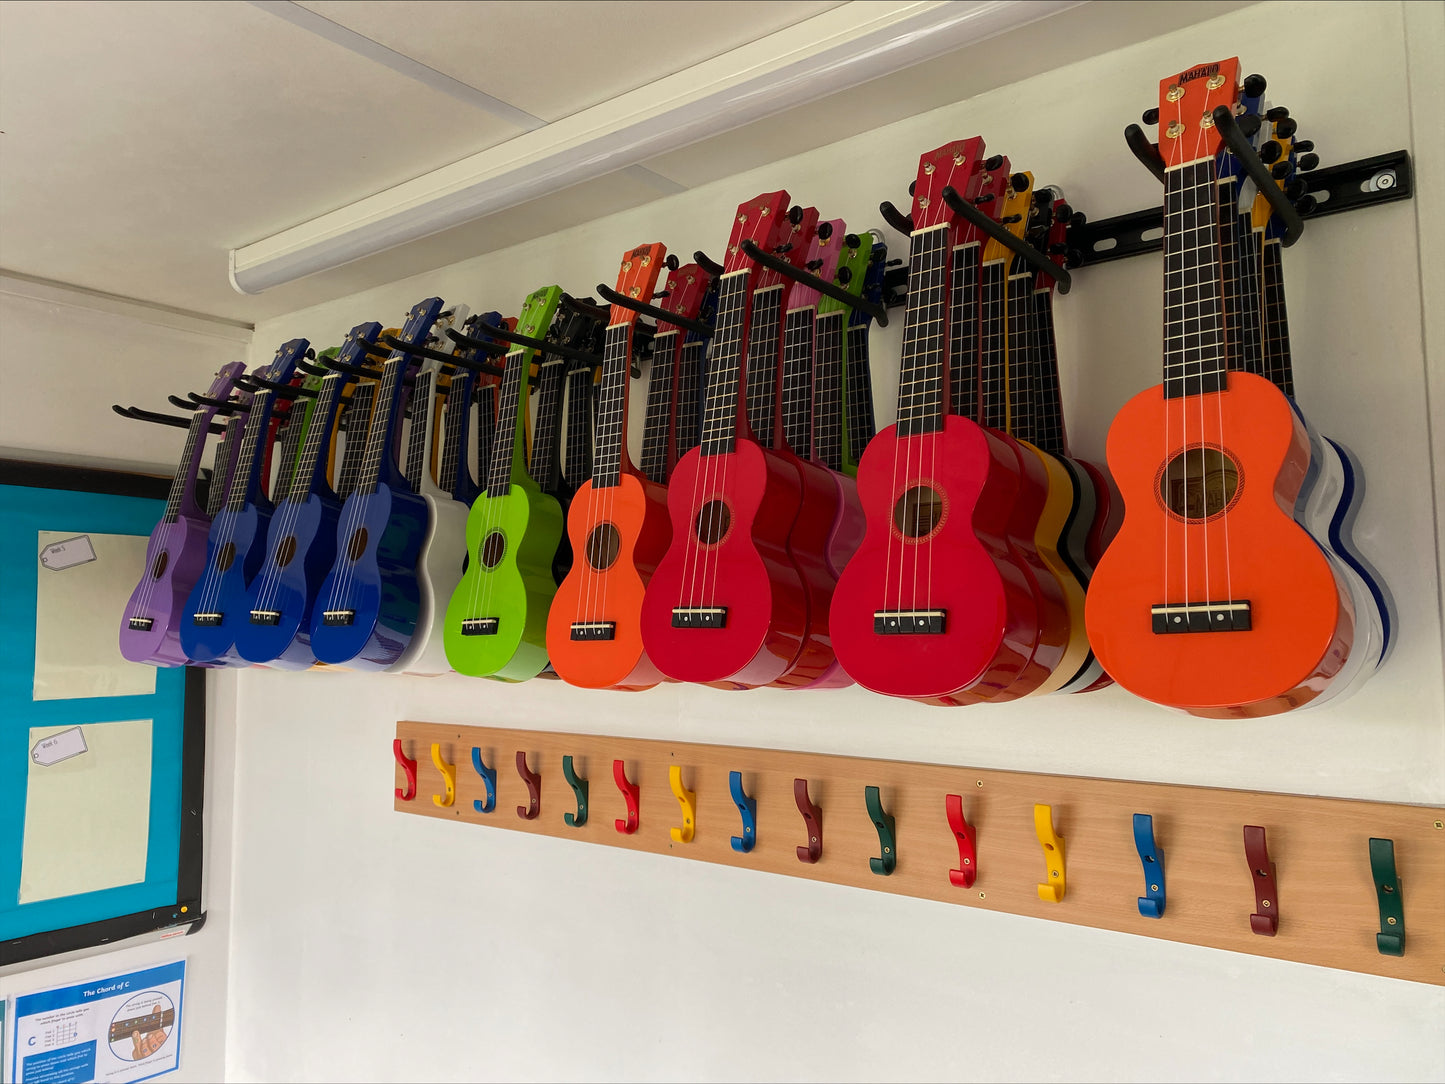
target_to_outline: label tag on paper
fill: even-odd
[[[43,767],[48,767],[88,752],[81,726],[77,726],[45,738],[36,743],[31,752],[33,761]]]
[[[80,535],[48,545],[41,551],[39,559],[42,566],[51,571],[60,571],[83,564],[93,562],[97,559],[90,537],[86,535]]]

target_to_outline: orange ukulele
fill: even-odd
[[[554,669],[567,683],[590,688],[647,688],[663,678],[644,651],[638,619],[646,583],[672,538],[664,488],[638,475],[627,458],[626,426],[633,332],[638,313],[621,305],[613,305],[604,340],[601,383],[595,426],[592,478],[577,491],[568,510],[567,527],[576,560],[552,601],[547,623],[547,652]],[[615,289],[628,298],[650,303],[666,251],[662,244],[640,245],[624,256]]]
[[[1221,140],[1211,116],[1216,107],[1234,108],[1239,96],[1237,59],[1199,65],[1160,82],[1160,149],[1165,161],[1164,382],[1125,403],[1110,429],[1106,455],[1127,507],[1123,526],[1096,568],[1085,605],[1088,631],[1098,659],[1118,683],[1141,697],[1206,718],[1265,717],[1310,701],[1332,683],[1351,650],[1354,631],[1352,605],[1319,545],[1293,518],[1294,505],[1309,464],[1309,437],[1283,392],[1259,375],[1227,371],[1222,310],[1216,158]]]

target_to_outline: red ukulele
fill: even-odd
[[[1330,685],[1353,648],[1353,610],[1322,549],[1291,514],[1310,461],[1309,437],[1285,395],[1261,375],[1227,371],[1221,282],[1216,158],[1221,140],[1211,117],[1217,106],[1233,109],[1239,97],[1237,58],[1191,68],[1160,82],[1160,149],[1165,161],[1164,383],[1135,396],[1120,410],[1109,432],[1106,454],[1126,506],[1124,524],[1096,568],[1085,608],[1089,635],[1100,662],[1119,684],[1144,698],[1209,718],[1257,717],[1277,713],[1310,701]]]
[[[754,441],[748,422],[743,357],[757,266],[740,246],[746,239],[771,252],[792,236],[788,193],[775,191],[748,201],[737,209],[720,284],[711,363],[708,372],[701,444],[680,458],[667,490],[673,540],[647,587],[641,611],[643,644],[660,672],[677,680],[754,687],[777,681],[794,664],[808,628],[807,598],[798,572],[788,554],[787,541],[802,498],[797,468]]]
[[[950,252],[965,230],[955,225],[941,192],[951,186],[967,199],[976,199],[994,177],[982,168],[983,141],[976,138],[949,144],[922,156],[916,180],[897,422],[868,444],[858,471],[858,493],[869,523],[863,544],[840,576],[831,610],[831,634],[839,662],[860,685],[885,694],[924,699],[1008,688],[1033,656],[1039,632],[1034,598],[1027,578],[1008,546],[1009,521],[1020,487],[1017,456],[1001,438],[968,419],[949,412],[948,364]]]

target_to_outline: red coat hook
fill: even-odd
[[[973,886],[977,875],[976,830],[965,818],[961,795],[949,794],[945,796],[948,823],[956,838],[960,856],[960,868],[949,870],[949,879],[954,886],[967,889]]]
[[[399,737],[393,740],[393,749],[395,761],[404,769],[407,784],[405,790],[399,788],[395,789],[395,796],[398,800],[407,801],[413,800],[416,795],[417,761],[406,757],[403,752],[402,741]]]
[[[613,764],[613,773],[615,782],[625,798],[627,809],[626,819],[615,820],[616,831],[623,834],[635,834],[639,825],[639,801],[640,785],[627,781],[625,762],[617,758]]]
[[[807,845],[797,847],[797,855],[800,861],[807,863],[815,863],[821,858],[823,836],[822,832],[821,809],[810,801],[807,779],[795,778],[794,787],[795,801],[807,827],[809,839]]]
[[[519,817],[529,820],[534,819],[540,814],[540,775],[531,771],[527,764],[527,753],[519,750],[516,754],[516,763],[517,769],[528,789],[530,797],[528,805],[517,805],[517,812]]]
[[[1253,881],[1256,899],[1256,912],[1250,915],[1250,925],[1253,933],[1264,936],[1276,936],[1279,919],[1279,904],[1275,866],[1270,859],[1267,847],[1265,828],[1257,826],[1245,826],[1243,830],[1244,846]]]

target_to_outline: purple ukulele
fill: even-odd
[[[123,613],[119,636],[120,653],[129,661],[160,666],[179,666],[188,662],[179,643],[179,628],[184,604],[204,566],[211,518],[198,504],[195,492],[198,471],[215,408],[203,406],[194,411],[184,452],[171,487],[165,513],[151,534],[146,553],[146,568]],[[207,394],[208,399],[223,400],[230,395],[235,378],[244,372],[244,364],[237,362],[222,366]],[[212,486],[222,485],[221,478],[213,479]]]

